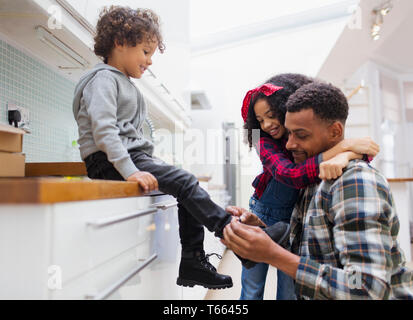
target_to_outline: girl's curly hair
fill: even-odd
[[[94,49],[95,54],[104,58],[106,64],[109,56],[116,43],[122,45],[136,46],[144,41],[157,41],[160,52],[163,53],[165,48],[160,29],[160,20],[156,13],[149,9],[132,9],[128,7],[116,6],[104,7],[101,12],[97,23]]]
[[[260,129],[260,137],[272,137],[262,130],[254,112],[254,104],[260,99],[265,99],[268,103],[271,110],[282,125],[284,126],[286,110],[286,104],[288,99],[297,89],[306,84],[313,82],[314,79],[301,74],[287,73],[283,73],[275,76],[267,80],[265,83],[270,83],[284,88],[269,96],[262,93],[257,93],[252,98],[248,110],[247,120],[243,128],[247,130],[247,138],[244,142],[248,144],[250,148],[257,142],[253,140],[253,135],[252,133],[254,129]]]

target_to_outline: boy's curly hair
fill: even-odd
[[[286,104],[288,99],[297,89],[306,84],[311,83],[314,79],[301,74],[289,73],[283,73],[275,76],[267,80],[265,83],[270,83],[274,85],[284,87],[282,89],[269,96],[262,93],[255,94],[251,100],[248,110],[247,120],[243,128],[247,130],[247,141],[245,141],[251,149],[255,141],[253,143],[253,134],[252,136],[253,129],[260,129],[260,137],[272,137],[262,130],[254,112],[254,104],[260,99],[265,99],[268,103],[271,110],[282,125],[284,126],[286,110]]]
[[[305,109],[312,109],[315,115],[316,115],[321,119],[327,121],[339,121],[345,124],[348,114],[349,108],[347,99],[340,89],[330,84],[320,81],[315,81],[315,82],[305,85],[298,89],[295,93],[290,96],[286,105],[288,112],[298,112]]]
[[[116,43],[122,45],[136,46],[144,41],[157,41],[160,52],[163,53],[165,48],[161,34],[159,17],[151,9],[138,9],[134,10],[129,7],[116,6],[104,7],[100,15],[97,23],[94,49],[95,54],[104,58],[106,64],[109,56]]]

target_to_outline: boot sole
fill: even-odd
[[[221,289],[230,288],[234,285],[231,283],[231,284],[211,285],[192,280],[188,280],[179,278],[177,278],[176,284],[180,286],[189,287],[193,287],[196,285],[198,285],[208,289]]]

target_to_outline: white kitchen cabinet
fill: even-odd
[[[149,233],[146,229],[152,219],[150,215],[134,218],[98,228],[92,224],[123,217],[144,211],[152,203],[150,198],[145,197],[117,200],[102,200],[59,204],[54,206],[53,217],[52,237],[53,241],[51,261],[52,264],[61,266],[64,271],[62,275],[63,284],[87,270],[96,266],[128,249],[132,248],[149,238]]]
[[[46,299],[48,296],[47,284],[48,278],[48,268],[50,264],[51,240],[51,207],[39,205],[2,205],[0,209],[0,264],[1,268],[0,277],[0,299]]]
[[[203,299],[208,291],[204,287],[183,288],[176,285],[180,260],[181,246],[180,244],[176,200],[168,195],[136,197],[84,201],[62,202],[50,204],[26,204],[0,205],[0,299],[195,299]],[[204,249],[208,253],[215,252],[222,255],[225,248],[214,235],[205,229]],[[219,260],[211,257],[211,262],[218,268]],[[149,259],[150,263],[139,269]]]
[[[150,264],[164,266],[170,274],[171,281],[165,281],[165,286],[150,288],[154,299],[162,290],[168,293],[166,299],[181,299],[180,290],[175,284],[177,273],[179,245],[176,205],[164,211],[160,209],[142,216],[129,219],[98,228],[96,224],[123,219],[130,214],[146,212],[151,208],[154,197],[133,197],[128,198],[70,202],[45,205],[0,205],[0,227],[1,243],[0,252],[2,271],[0,275],[0,299],[83,299],[97,294],[120,279],[131,270],[156,253],[157,258]],[[145,298],[147,289],[141,287],[133,294],[125,295],[128,299]],[[160,198],[173,203],[174,199],[168,195]]]
[[[62,285],[62,288],[56,288],[51,290],[50,299],[121,299],[117,286],[129,285],[127,280],[124,284],[122,280],[129,274],[139,271],[139,267],[143,264],[150,258],[155,259],[150,263],[155,263],[156,255],[150,255],[150,249],[149,242],[145,242],[135,247],[124,251],[78,277]],[[145,287],[141,289],[145,292]]]

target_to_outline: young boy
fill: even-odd
[[[146,106],[142,95],[128,77],[139,78],[152,63],[151,57],[158,48],[162,53],[164,49],[157,15],[150,10],[146,10],[112,6],[101,13],[98,23],[94,49],[96,55],[103,57],[105,63],[100,63],[82,77],[76,87],[73,105],[73,112],[79,128],[79,142],[81,157],[85,161],[89,177],[93,179],[102,179],[136,181],[146,192],[157,189],[178,199],[179,232],[182,248],[182,253],[177,284],[185,286],[201,285],[207,288],[228,288],[232,286],[232,280],[230,276],[218,274],[215,268],[209,263],[208,258],[203,249],[204,225],[218,237],[223,238],[223,228],[231,221],[232,216],[213,202],[192,174],[168,164],[159,159],[152,157],[153,144],[143,137],[142,125],[146,116]],[[285,238],[286,229],[282,226],[266,232],[274,239]]]
[[[139,9],[135,10],[125,7],[111,7],[101,12],[97,27],[94,50],[96,55],[103,57],[105,63],[100,63],[82,77],[76,87],[73,105],[73,110],[79,131],[79,142],[81,157],[85,161],[89,177],[93,179],[102,179],[136,181],[147,192],[158,189],[163,192],[175,196],[178,201],[179,232],[182,246],[182,254],[177,285],[201,285],[208,288],[227,288],[232,286],[232,280],[230,276],[218,274],[203,251],[204,225],[211,231],[222,237],[222,229],[231,219],[231,215],[211,201],[207,193],[199,187],[197,179],[193,175],[165,163],[159,159],[152,157],[153,144],[143,137],[142,126],[146,116],[146,106],[142,95],[129,78],[139,78],[152,63],[151,57],[158,48],[162,53],[164,49],[157,15],[151,11]]]

